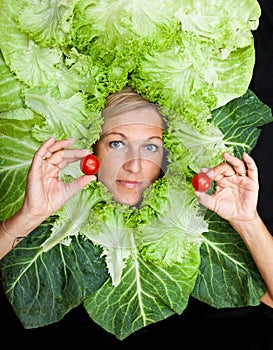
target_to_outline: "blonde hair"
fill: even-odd
[[[140,108],[151,108],[155,110],[160,114],[157,106],[146,99],[137,93],[133,91],[133,89],[129,86],[127,86],[118,92],[110,94],[107,98],[106,102],[105,107],[101,112],[103,117],[112,117],[119,114]]]

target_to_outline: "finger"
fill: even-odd
[[[76,139],[71,138],[69,139],[64,139],[56,141],[49,147],[48,146],[48,151],[51,153],[53,153],[61,150],[74,144],[75,140]]]
[[[35,152],[33,157],[31,166],[34,167],[41,167],[43,164],[45,155],[46,155],[48,148],[52,146],[54,144],[55,140],[54,136],[52,136],[42,144]]]
[[[37,151],[36,154],[44,160],[48,160],[52,155],[53,153],[61,150],[72,145],[75,141],[74,139],[68,139],[60,140],[56,141],[54,136],[53,136],[43,143]]]
[[[224,177],[230,177],[236,174],[234,170],[228,163],[224,162],[216,166],[212,169],[210,169],[207,173],[208,176],[216,181],[220,181]]]
[[[54,144],[55,140],[54,136],[52,136],[43,143],[42,144],[35,153],[35,155],[43,157],[47,151],[49,147],[50,147]]]
[[[199,203],[205,206],[206,208],[211,209],[212,207],[212,199],[210,195],[204,192],[195,191],[195,194],[197,198]]]
[[[51,164],[56,165],[61,169],[65,167],[69,164],[73,162],[76,162],[91,153],[88,149],[70,149],[68,150],[63,150],[53,153],[51,157],[48,160]]]
[[[239,159],[239,158],[232,155],[226,152],[223,153],[223,158],[230,163],[233,167],[237,175],[245,176],[247,171],[245,165],[244,160]]]
[[[247,167],[247,174],[250,179],[257,181],[258,179],[258,169],[255,162],[253,158],[245,152],[243,154],[243,160],[244,160]]]
[[[76,179],[70,183],[65,185],[64,202],[65,202],[70,199],[77,193],[81,190],[89,183],[96,180],[98,178],[94,175],[84,175]]]

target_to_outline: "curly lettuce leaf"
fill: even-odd
[[[39,3],[39,7],[36,2],[28,2],[30,1],[22,2],[24,6],[20,12],[20,15],[18,20],[20,29],[28,35],[34,41],[43,45],[41,46],[61,46],[68,43],[70,38],[71,26],[74,8],[75,4],[80,0],[64,0],[60,1],[52,0],[47,0]]]
[[[164,143],[166,147],[170,152],[170,160],[177,162],[186,174],[190,168],[189,175],[193,172],[197,172],[203,167],[211,167],[222,161],[222,153],[225,151],[231,152],[240,157],[244,151],[250,153],[256,144],[261,131],[259,127],[267,123],[272,122],[272,111],[268,106],[262,103],[252,91],[248,89],[245,94],[216,109],[211,112],[211,120],[198,126],[194,126],[175,113],[169,113],[168,125],[168,129],[164,137]]]
[[[52,230],[51,234],[42,244],[43,251],[46,252],[48,251],[58,244],[62,243],[69,246],[70,243],[73,236],[76,236],[81,233],[83,227],[86,225],[90,211],[95,204],[103,199],[103,198],[99,190],[94,188],[94,186],[90,185],[93,189],[93,191],[84,190],[79,192],[68,201],[56,214],[58,217],[52,225]]]
[[[105,51],[109,51],[120,45],[125,48],[126,44],[131,41],[137,42],[141,40],[142,42],[150,38],[160,37],[163,32],[166,35],[176,28],[177,22],[174,16],[175,12],[179,5],[179,2],[156,0],[152,0],[148,2],[141,0],[134,0],[127,2],[123,0],[119,0],[112,3],[106,0],[101,0],[97,1],[91,0],[83,0],[78,2],[74,12],[76,17],[73,22],[75,35],[74,39],[77,45],[82,48],[90,46],[89,45],[91,39],[94,43],[95,48],[104,44]],[[98,55],[104,54],[97,51]]]
[[[254,0],[243,0],[238,3],[231,0],[222,0],[215,2],[197,2],[193,0],[183,0],[181,3],[176,15],[180,22],[183,30],[194,33],[201,37],[208,39],[213,40],[220,49],[221,53],[223,59],[227,57],[233,50],[251,45],[252,41],[251,31],[257,29],[259,22],[259,18],[261,14],[261,9],[258,2]],[[220,28],[216,32],[215,28]],[[243,10],[247,7],[247,11]]]
[[[1,51],[0,52],[0,74],[1,78],[0,87],[0,112],[8,111],[13,109],[17,109],[23,107],[23,100],[21,96],[21,91],[23,84],[16,77],[11,71],[9,67],[5,63]]]
[[[129,228],[126,217],[130,214],[130,210],[127,206],[113,205],[109,205],[105,204],[99,206],[99,209],[95,207],[93,211],[89,215],[89,223],[83,228],[82,233],[95,244],[101,246],[103,250],[102,254],[105,258],[106,265],[114,287],[118,286],[122,278],[122,273],[127,261],[130,256],[136,249],[136,245],[134,235],[134,228]]]
[[[26,105],[38,114],[46,118],[43,126],[38,125],[33,128],[33,133],[38,140],[43,141],[53,135],[57,138],[61,139],[70,137],[76,140],[82,136],[86,136],[84,124],[87,119],[86,103],[84,97],[80,92],[67,99],[55,99],[46,94],[41,94],[34,89],[26,91],[25,96],[25,101]]]
[[[39,142],[32,137],[32,129],[35,124],[35,119],[29,119],[18,120],[14,119],[0,119],[1,126],[0,133],[0,174],[1,178],[0,189],[1,202],[0,209],[0,218],[3,220],[11,216],[21,207],[25,192],[26,178],[33,156],[40,144]],[[18,113],[19,116],[21,109]]]
[[[204,219],[204,212],[197,203],[197,202],[192,190],[183,185],[183,177],[178,173],[174,175],[168,172],[165,180],[167,184],[165,188],[157,187],[149,193],[149,197],[156,197],[158,202],[157,214],[147,222],[139,225],[135,233],[136,240],[138,248],[144,260],[152,262],[160,266],[171,266],[176,263],[184,264],[184,260],[196,250],[195,255],[198,255],[199,248],[202,243],[202,234],[208,231],[208,225]],[[150,205],[147,195],[142,206]],[[142,213],[140,210],[138,220],[141,218]],[[177,177],[175,181],[172,181],[173,177]]]

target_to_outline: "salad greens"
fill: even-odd
[[[91,183],[43,223],[1,260],[2,278],[7,297],[24,328],[36,328],[61,320],[70,310],[82,303],[93,320],[121,340],[143,327],[184,311],[191,296],[218,308],[258,305],[266,288],[252,258],[240,237],[227,222],[198,204],[191,185],[191,177],[203,166],[210,167],[220,162],[222,151],[228,151],[238,156],[244,151],[251,152],[260,134],[259,127],[272,121],[271,109],[262,103],[249,88],[255,62],[255,52],[252,31],[257,29],[261,12],[257,0],[226,1],[162,0],[141,1],[75,0],[51,0],[30,2],[25,0],[2,0],[0,4],[0,72],[0,135],[0,192],[1,196],[0,219],[4,220],[16,212],[22,204],[27,173],[34,153],[41,143],[53,134],[58,138],[75,137],[75,147],[90,147],[99,137],[103,120],[100,112],[108,95],[130,85],[139,93],[159,106],[167,126],[163,141],[168,154],[168,162],[165,175],[146,190],[141,207],[137,209],[115,203],[107,189],[99,182]],[[69,181],[81,175],[79,164],[72,164],[60,174],[64,181]]]

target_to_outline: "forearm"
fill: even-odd
[[[26,236],[37,227],[45,220],[45,217],[39,216],[34,217],[30,215],[22,209],[6,220],[0,226],[0,260],[16,245]]]
[[[265,303],[273,307],[273,238],[258,214],[257,213],[253,220],[249,221],[237,222],[232,222],[231,224],[238,233],[239,233],[247,247],[255,262],[257,267],[260,272],[267,287],[267,293],[262,299]]]

